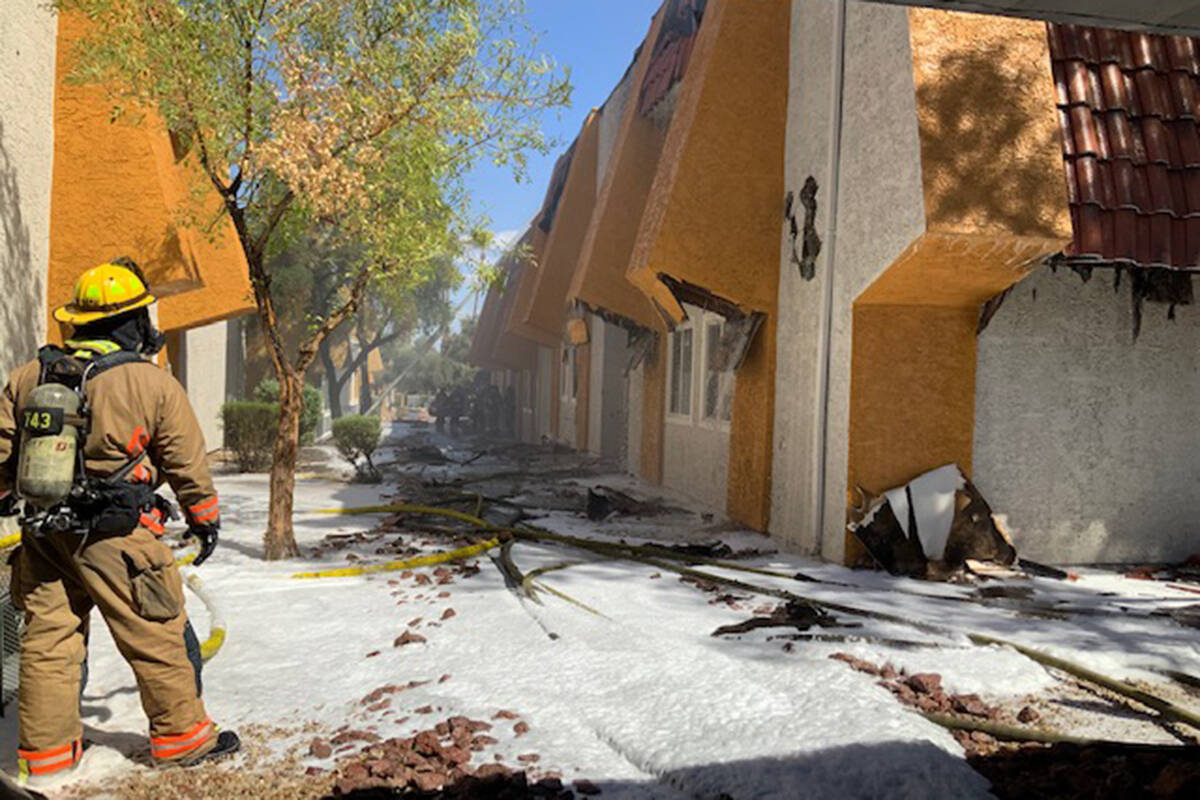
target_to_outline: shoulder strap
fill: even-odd
[[[145,361],[140,354],[126,350],[121,350],[97,357],[93,361],[93,366],[89,373],[89,380],[103,372],[123,364],[136,363]]]

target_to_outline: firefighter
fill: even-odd
[[[218,541],[219,501],[208,469],[203,436],[184,390],[170,374],[145,358],[160,351],[164,338],[152,325],[148,308],[157,301],[136,263],[120,259],[87,271],[75,283],[73,300],[53,313],[72,332],[64,347],[43,346],[37,359],[13,371],[0,399],[0,495],[22,504],[22,544],[11,558],[13,603],[26,614],[20,668],[18,769],[25,785],[57,783],[78,765],[83,747],[79,700],[90,610],[98,607],[136,678],[143,708],[149,720],[150,754],[157,765],[189,765],[239,749],[235,732],[217,730],[200,699],[199,662],[188,654],[182,581],[171,550],[162,540],[165,520],[175,509],[153,490],[165,481],[183,507],[189,535],[201,543],[197,566],[210,556]]]

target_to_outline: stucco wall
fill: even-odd
[[[538,365],[536,373],[535,425],[534,429],[536,442],[553,439],[553,427],[551,421],[551,415],[553,408],[552,395],[557,389],[554,383],[554,366],[555,350],[547,347],[538,346]]]
[[[590,362],[588,422],[589,429],[588,448],[592,453],[616,460],[621,458],[626,446],[628,393],[624,371],[628,357],[626,331],[595,316],[589,318],[590,334]]]
[[[663,485],[681,493],[712,511],[725,516],[726,482],[728,472],[729,430],[668,419],[665,425],[663,456]]]
[[[596,193],[599,192],[611,160],[630,95],[634,70],[630,68],[612,92],[603,107],[599,120]]]
[[[228,322],[220,322],[215,324],[180,332],[182,359],[183,363],[177,369],[201,426],[208,451],[216,450],[222,446],[223,436],[220,420],[220,407],[226,400],[226,368],[227,344],[230,333]]]
[[[847,3],[842,140],[838,166],[840,195],[836,235],[829,236],[828,217],[833,181],[832,149],[837,66],[836,51],[838,3],[821,0],[796,0],[793,4],[790,83],[785,177],[787,190],[799,193],[808,175],[818,182],[816,229],[823,241],[814,281],[803,281],[791,259],[786,224],[782,249],[776,383],[776,415],[771,528],[786,547],[836,560],[843,558],[847,480],[853,300],[924,230],[924,202],[907,10],[859,1]],[[818,533],[817,508],[820,378],[823,347],[825,282],[832,274],[833,286],[824,529]]]
[[[0,29],[0,280],[5,288],[4,302],[0,304],[0,375],[5,375],[15,366],[33,357],[46,335],[46,292],[49,249],[49,217],[53,153],[53,111],[55,68],[56,17],[38,2],[6,4]]]
[[[1007,513],[1019,553],[1029,558],[1056,563],[1180,560],[1200,550],[1200,381],[1200,307],[1178,307],[1175,322],[1166,320],[1166,307],[1146,304],[1140,338],[1134,343],[1128,282],[1114,294],[1109,273],[1099,271],[1087,285],[1071,272],[1042,270],[1017,286],[978,341],[974,480],[997,513]]]
[[[642,422],[644,398],[644,365],[640,365],[635,369],[630,371],[627,383],[627,416],[625,456],[625,470],[639,476],[642,472],[642,446],[643,426]]]

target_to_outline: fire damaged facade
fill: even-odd
[[[484,304],[472,357],[518,393],[524,441],[554,441],[614,459],[643,480],[688,495],[734,523],[771,534],[789,549],[844,563],[871,561],[855,530],[867,503],[946,466],[971,493],[969,507],[994,511],[1001,550],[1009,539],[1021,556],[1056,564],[1179,560],[1196,550],[1199,489],[1194,397],[1200,392],[1200,318],[1193,307],[1191,272],[1200,268],[1200,40],[1164,32],[1085,27],[1069,16],[1036,20],[885,3],[814,0],[669,0],[660,8],[627,73],[558,162],[543,206]]]

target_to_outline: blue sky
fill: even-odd
[[[481,163],[469,176],[468,185],[477,211],[487,215],[499,237],[507,239],[521,231],[540,206],[556,159],[576,135],[590,109],[603,103],[628,66],[634,51],[648,30],[652,16],[662,0],[527,0],[528,20],[539,37],[540,51],[555,59],[559,65],[570,68],[573,88],[571,107],[547,114],[544,124],[545,132],[560,142],[548,156],[533,155],[530,159],[528,181],[516,184],[509,169]]]

